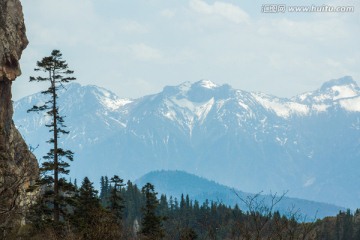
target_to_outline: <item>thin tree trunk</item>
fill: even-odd
[[[53,110],[52,108],[53,114],[53,119],[54,127],[53,125],[54,143],[54,220],[55,222],[59,222],[60,218],[60,213],[59,204],[58,199],[59,201],[59,188],[58,181],[59,183],[58,175],[59,171],[58,170],[58,153],[57,155],[58,149],[58,140],[57,123],[57,119],[56,98],[56,89],[54,76],[55,76],[53,71],[52,76],[52,78],[50,78],[52,82],[52,86],[53,92],[52,91],[53,97]]]

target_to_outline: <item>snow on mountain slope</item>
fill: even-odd
[[[253,96],[263,107],[274,112],[277,116],[285,118],[287,118],[294,114],[299,115],[307,115],[309,112],[309,108],[307,105],[298,103],[296,102],[286,101],[260,93],[255,94],[254,92]]]
[[[190,132],[192,131],[195,122],[203,123],[209,112],[214,104],[214,98],[211,98],[209,101],[201,103],[195,103],[188,100],[184,98],[180,99],[174,98],[170,98],[165,100],[166,110],[164,110],[163,115],[169,119],[173,121],[177,121],[181,119],[186,119],[185,123]],[[181,121],[178,122],[181,124]]]
[[[342,108],[343,108],[348,111],[353,112],[360,112],[360,96],[358,96],[356,97],[344,99],[341,99],[339,102]]]
[[[201,86],[209,89],[213,89],[218,87],[219,86],[209,80],[203,80],[201,81],[200,82]]]
[[[299,102],[310,104],[329,104],[336,103],[336,101],[341,99],[352,98],[360,95],[360,89],[355,81],[351,77],[347,76],[342,78],[338,79],[331,80],[323,84],[321,88],[315,91],[302,94],[292,99]]]
[[[93,93],[99,101],[107,110],[114,111],[132,102],[132,100],[126,99],[121,99],[119,98],[114,94],[102,88],[99,88],[95,86],[93,86],[94,88]]]
[[[124,178],[136,178],[152,170],[167,169],[185,170],[249,192],[290,190],[289,195],[314,200],[334,203],[341,206],[356,207],[360,199],[360,188],[347,183],[360,181],[358,173],[360,153],[360,91],[355,81],[348,77],[330,81],[317,90],[299,95],[290,99],[280,98],[265,94],[236,90],[227,85],[218,85],[207,80],[192,83],[186,82],[177,86],[167,86],[159,93],[132,100],[119,98],[108,90],[94,86],[82,86],[72,83],[59,93],[60,111],[64,115],[70,134],[61,140],[64,146],[75,151],[75,159],[71,171],[73,175],[79,177],[88,176],[96,182],[101,175],[119,174]],[[44,125],[49,119],[41,114],[25,113],[31,106],[46,101],[42,94],[36,94],[17,101],[14,105],[15,112],[14,119],[16,124],[28,143],[33,146],[41,145],[34,153],[40,158],[49,147],[44,143],[50,136]]]
[[[121,99],[111,92],[95,86],[82,86],[76,83],[68,84],[64,89],[59,89],[59,100],[60,112],[65,118],[66,124],[71,134],[64,137],[68,143],[81,149],[84,144],[93,144],[107,137],[107,132],[117,131],[126,126],[121,113],[115,110],[132,102],[128,99]],[[46,102],[48,97],[40,93],[38,93],[22,99],[14,103],[14,107],[15,111],[14,116],[16,125],[25,136],[29,142],[35,146],[39,145],[46,146],[43,142],[50,137],[48,130],[44,125],[50,121],[48,116],[44,113],[27,113],[27,109],[35,105],[40,105]],[[98,132],[96,129],[102,129]]]

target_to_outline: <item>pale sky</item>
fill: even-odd
[[[36,75],[33,70],[37,61],[50,54],[53,49],[61,50],[71,69],[75,71],[78,82],[84,85],[91,84],[109,89],[121,97],[134,98],[159,92],[167,85],[177,85],[187,81],[193,82],[203,79],[208,79],[220,85],[226,83],[237,89],[263,92],[281,97],[291,97],[300,93],[317,89],[327,80],[349,75],[360,82],[360,1],[352,0],[328,1],[324,0],[304,1],[286,1],[288,6],[354,6],[355,11],[350,13],[295,13],[287,11],[283,13],[262,13],[263,4],[277,4],[277,1],[207,0],[41,0],[22,0],[28,39],[30,43],[24,52],[20,63],[23,74],[14,82],[13,99],[15,100],[43,89],[40,85],[28,82],[29,76]]]

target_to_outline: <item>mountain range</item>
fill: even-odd
[[[71,176],[83,177],[88,176],[95,182],[103,175],[117,174],[126,179],[135,179],[153,170],[183,170],[247,192],[279,192],[288,191],[289,196],[330,203],[352,208],[359,207],[360,187],[356,184],[360,179],[359,169],[360,165],[360,90],[356,82],[350,77],[344,77],[326,82],[317,90],[301,94],[289,99],[276,97],[268,94],[233,89],[230,85],[218,85],[208,80],[202,80],[194,83],[186,82],[176,86],[167,86],[159,93],[136,99],[126,99],[120,98],[110,91],[96,86],[82,86],[76,83],[67,85],[59,93],[60,112],[66,116],[65,121],[70,133],[61,139],[61,144],[75,152],[75,160],[71,165]],[[34,153],[40,160],[49,147],[45,142],[50,138],[50,134],[44,125],[50,120],[44,114],[26,113],[27,109],[45,102],[47,97],[40,93],[20,99],[14,103],[14,121],[27,142],[35,149]]]

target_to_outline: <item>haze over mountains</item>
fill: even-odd
[[[266,94],[237,90],[228,85],[219,86],[208,80],[165,87],[162,92],[133,100],[120,98],[108,90],[95,86],[81,86],[75,83],[66,86],[67,90],[61,90],[59,95],[62,114],[67,116],[65,120],[70,134],[62,139],[65,145],[76,153],[75,160],[71,165],[71,174],[79,178],[87,175],[95,182],[103,175],[117,174],[124,178],[136,179],[152,170],[171,169],[183,170],[247,192],[271,191],[276,192],[288,191],[290,196],[331,203],[352,208],[359,207],[360,189],[358,185],[360,178],[360,88],[350,76],[324,83],[320,88],[314,91],[301,94],[290,99],[280,98]],[[47,100],[39,93],[24,98],[14,103],[14,121],[28,143],[34,146],[40,145],[34,152],[40,160],[48,148],[45,142],[50,136],[44,125],[48,120],[43,114],[25,113],[31,107]]]
[[[185,198],[188,194],[190,199],[199,201],[201,204],[208,200],[209,203],[214,202],[234,207],[236,205],[244,211],[250,210],[248,205],[251,199],[253,199],[252,208],[258,204],[262,204],[269,207],[273,204],[278,201],[274,206],[274,211],[278,210],[279,212],[288,216],[295,214],[299,221],[312,221],[317,218],[321,219],[327,216],[334,216],[341,211],[346,211],[346,209],[329,204],[316,202],[302,199],[287,197],[286,192],[268,194],[264,192],[253,194],[240,191],[194,175],[181,171],[153,171],[143,176],[134,182],[139,186],[143,186],[149,182],[156,186],[156,191],[160,194],[165,194],[172,197],[173,200],[181,201],[181,195]]]

